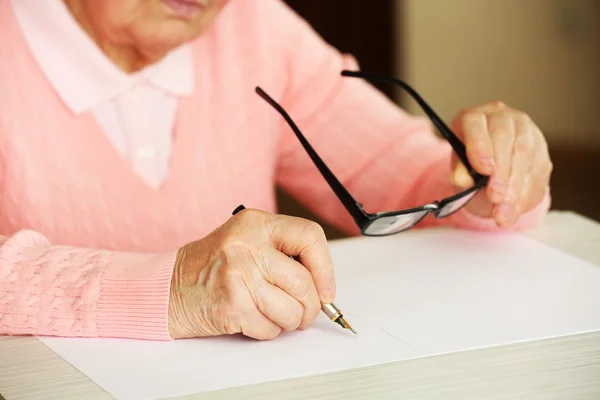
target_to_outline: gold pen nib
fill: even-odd
[[[345,329],[349,329],[350,330],[356,335],[358,335],[358,334],[350,324],[342,317],[340,317],[338,321]]]
[[[322,310],[327,316],[331,320],[346,329],[351,330],[354,334],[358,336],[358,334],[343,317],[342,312],[332,303],[322,304]]]

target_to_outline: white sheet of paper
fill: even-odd
[[[293,332],[282,335],[277,340],[260,342],[251,340],[241,336],[183,340],[165,343],[111,339],[55,339],[45,338],[41,340],[117,399],[128,400],[158,399],[267,381],[310,375],[317,371],[337,370],[394,361],[399,356],[406,358],[414,356],[414,350],[354,315],[347,314],[361,334],[357,337],[334,324],[324,316],[320,316],[311,329],[303,332]]]
[[[117,399],[137,400],[158,399],[383,363],[478,348],[600,330],[600,268],[589,264],[518,234],[488,234],[451,230],[410,231],[387,238],[359,238],[333,242],[331,247],[335,263],[338,292],[336,303],[361,336],[356,337],[321,316],[309,331],[288,333],[270,342],[258,342],[239,337],[196,339],[167,343],[109,339],[75,339],[40,337],[45,344]]]

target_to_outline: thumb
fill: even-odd
[[[454,168],[451,174],[451,179],[450,177],[451,182],[457,189],[461,190],[465,190],[473,186],[474,182],[471,176],[465,166],[459,161]]]

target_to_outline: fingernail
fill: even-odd
[[[497,179],[495,179],[492,184],[492,188],[494,195],[498,197],[498,198],[502,198],[505,194],[506,186],[501,180]]]
[[[466,188],[473,185],[472,179],[468,172],[466,168],[463,164],[459,164],[452,175],[451,180],[454,185],[460,188]]]
[[[495,167],[495,163],[493,157],[492,157],[488,155],[484,155],[480,157],[481,162],[488,172],[492,173]]]
[[[504,223],[508,221],[508,220],[511,216],[513,212],[513,207],[507,203],[503,203],[505,204],[500,205],[498,211],[498,218],[500,222]]]
[[[323,293],[323,299],[325,302],[329,302],[333,301],[335,297],[336,285],[335,281],[333,281]]]

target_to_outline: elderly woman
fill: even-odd
[[[0,333],[7,335],[23,334],[165,340],[239,333],[258,339],[270,339],[285,331],[308,328],[320,312],[321,304],[333,301],[336,293],[333,265],[323,232],[315,222],[275,213],[274,186],[278,184],[322,217],[352,234],[389,235],[417,226],[447,225],[474,230],[523,229],[537,224],[549,208],[550,161],[543,134],[527,115],[497,101],[465,110],[454,119],[450,130],[422,103],[445,140],[436,138],[427,120],[408,115],[374,89],[352,59],[329,46],[280,0],[0,0],[0,177],[2,188],[0,211]],[[232,211],[242,203],[249,208],[232,216]]]

